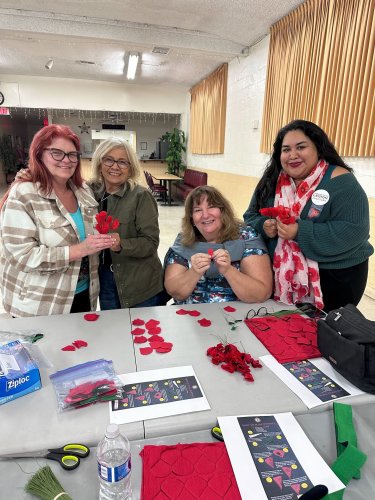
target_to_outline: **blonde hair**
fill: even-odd
[[[226,241],[238,239],[240,232],[240,228],[244,223],[235,217],[233,208],[230,202],[222,195],[220,191],[213,187],[205,185],[206,186],[200,186],[191,191],[187,197],[185,203],[185,212],[182,223],[181,241],[183,245],[190,247],[197,241],[205,241],[201,234],[193,224],[192,220],[193,208],[201,203],[202,199],[206,197],[207,201],[210,206],[220,208],[222,220],[222,226],[217,243],[222,243]]]
[[[101,142],[94,152],[92,159],[92,176],[90,182],[93,186],[95,191],[100,193],[105,191],[105,186],[101,171],[103,157],[109,154],[114,148],[122,148],[126,154],[130,164],[129,171],[130,169],[129,177],[127,181],[129,183],[131,191],[137,184],[138,186],[141,173],[141,167],[135,151],[127,141],[118,137],[112,137]]]

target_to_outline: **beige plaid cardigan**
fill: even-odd
[[[78,230],[72,218],[53,191],[49,196],[41,192],[38,185],[30,182],[18,182],[11,189],[0,216],[1,257],[0,262],[0,280],[5,311],[16,317],[61,314],[69,313],[73,301],[80,268],[80,260],[69,262],[69,246],[79,243]],[[86,235],[93,232],[94,217],[97,211],[97,204],[89,187],[78,188],[70,183],[80,207],[85,227]],[[90,290],[91,308],[95,309],[99,289],[98,272],[98,255],[89,256],[90,272]]]

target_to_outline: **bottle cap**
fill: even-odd
[[[119,426],[116,424],[110,424],[106,426],[105,436],[109,438],[113,438],[119,435]]]

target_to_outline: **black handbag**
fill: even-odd
[[[339,373],[354,385],[364,391],[375,394],[375,321],[371,321],[365,318],[359,310],[353,304],[349,304],[344,307],[330,311],[324,319],[319,319],[317,333],[318,347],[323,357],[327,359],[335,369]]]

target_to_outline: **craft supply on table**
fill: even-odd
[[[241,500],[236,481],[226,449],[225,444],[220,442],[208,443],[179,444],[171,446],[145,446],[140,454],[143,459],[141,500],[148,500],[158,498],[167,498],[171,500],[176,500],[181,498]]]
[[[246,381],[253,382],[254,380],[253,376],[250,370],[250,365],[254,368],[261,368],[262,366],[260,362],[247,353],[239,351],[236,345],[219,343],[216,346],[208,348],[207,352],[207,356],[211,357],[211,362],[216,365],[221,365],[222,369],[230,373],[237,371],[242,374],[243,377]]]
[[[100,487],[99,494],[99,499],[107,500],[112,498],[118,500],[131,500],[131,484],[130,480],[131,474],[131,465],[130,444],[127,438],[121,434],[117,424],[109,424],[106,429],[105,435],[98,445],[97,450],[98,471]]]
[[[57,397],[58,409],[61,412],[90,405],[99,402],[111,401],[122,398],[121,389],[122,385],[121,381],[116,374],[113,367],[112,361],[101,359],[73,366],[50,375],[55,391]]]
[[[35,474],[32,477],[28,482],[25,487],[25,491],[44,500],[72,500],[72,499],[57,479],[48,465],[42,468]]]
[[[77,468],[80,464],[80,459],[85,458],[90,454],[90,450],[86,445],[77,443],[70,443],[61,447],[45,450],[29,452],[19,453],[15,455],[5,455],[1,457],[6,459],[21,458],[43,458],[56,461],[64,470],[71,471]]]

